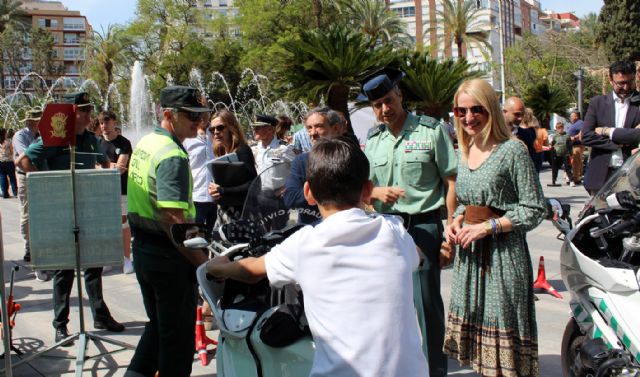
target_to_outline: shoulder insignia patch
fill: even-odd
[[[422,115],[418,117],[418,124],[434,129],[439,125],[440,125],[440,122],[434,118],[424,115]]]
[[[367,138],[368,139],[377,135],[384,130],[385,125],[384,124],[380,124],[380,125],[375,126],[368,131]]]

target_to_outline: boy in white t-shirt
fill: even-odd
[[[305,313],[317,347],[310,376],[428,376],[427,363],[423,354],[413,302],[411,273],[418,267],[419,257],[413,240],[405,230],[400,219],[393,216],[371,215],[360,209],[361,203],[368,202],[373,184],[368,180],[369,164],[365,155],[355,144],[342,138],[318,141],[310,153],[307,180],[304,185],[304,194],[310,205],[317,204],[324,220],[317,225],[304,227],[260,258],[248,258],[233,262],[223,257],[209,262],[207,269],[211,275],[249,282],[258,281],[266,275],[273,286],[279,287],[291,283],[299,283],[304,295]]]

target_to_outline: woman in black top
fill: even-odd
[[[209,130],[213,137],[213,148],[215,157],[220,157],[234,152],[237,156],[237,160],[244,163],[246,171],[245,177],[247,181],[235,186],[222,186],[214,182],[209,185],[209,193],[216,201],[218,205],[218,210],[216,226],[228,223],[236,219],[240,218],[242,209],[250,184],[257,175],[254,157],[252,152],[245,139],[239,123],[234,113],[226,109],[216,112],[212,117]]]

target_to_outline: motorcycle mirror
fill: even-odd
[[[211,235],[204,224],[192,223],[186,223],[182,224],[173,224],[170,229],[173,241],[178,245],[183,245],[190,248],[206,248],[211,241]]]

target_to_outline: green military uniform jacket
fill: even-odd
[[[416,214],[438,209],[445,204],[443,180],[457,173],[457,156],[445,128],[435,119],[425,116],[417,116],[409,112],[401,131],[396,138],[385,124],[377,125],[369,134],[366,142],[365,151],[370,163],[370,178],[376,187],[398,186],[405,190],[405,196],[392,205],[388,205],[378,201],[373,202],[375,209],[379,212],[383,212]]]
[[[68,146],[60,147],[45,147],[41,137],[36,142],[28,147],[24,152],[34,166],[39,170],[70,170],[70,155]],[[76,135],[76,155],[75,157],[77,169],[95,169],[96,162],[102,164],[108,161],[107,157],[100,146],[99,141],[92,132],[86,130],[81,134]]]

